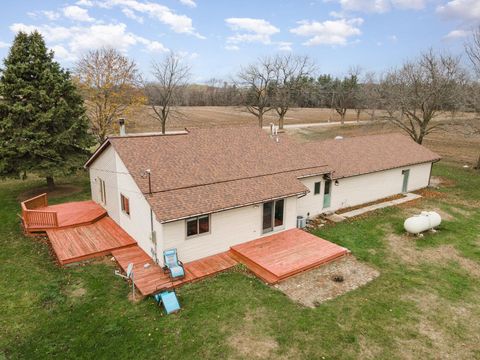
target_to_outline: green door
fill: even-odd
[[[331,180],[325,180],[324,194],[323,199],[323,208],[329,208],[331,203]]]
[[[402,192],[405,193],[408,191],[408,187],[409,171],[411,170],[407,169],[402,171],[403,179]]]

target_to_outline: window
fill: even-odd
[[[314,185],[314,195],[316,195],[320,194],[321,184],[321,182],[315,182]]]
[[[186,234],[187,238],[207,233],[209,233],[210,229],[210,215],[204,215],[198,217],[190,218],[186,220]]]
[[[107,201],[106,196],[106,191],[105,182],[103,179],[99,178],[98,177],[99,181],[99,185],[100,199],[102,204],[106,205]]]
[[[262,228],[264,233],[272,231],[276,228],[283,226],[284,220],[284,199],[279,199],[279,200],[267,202],[263,204],[263,215]]]
[[[121,210],[128,215],[130,215],[129,199],[122,194],[120,194],[121,198]]]

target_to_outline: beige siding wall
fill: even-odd
[[[410,169],[408,185],[408,191],[414,191],[428,186],[430,173],[431,164],[429,163],[394,169],[341,179],[340,178],[338,187],[332,181],[331,203],[331,207],[327,210],[331,211],[370,202],[397,194],[402,193],[403,176],[401,170]]]
[[[318,176],[305,178],[301,178],[301,182],[311,191],[305,195],[297,200],[297,209],[299,215],[306,217],[313,217],[323,212],[323,200],[324,184],[323,176]],[[314,186],[315,182],[321,182],[320,194],[316,195],[314,193]]]
[[[162,225],[156,221],[154,216],[154,229],[157,235],[157,246],[151,241],[151,226],[150,207],[148,203],[126,168],[123,162],[115,151],[111,145],[92,163],[89,169],[92,195],[93,200],[105,207],[109,216],[131,236],[135,239],[140,247],[149,255],[153,257],[157,248],[157,255],[160,261],[162,260]],[[121,210],[120,197],[121,193],[129,199],[130,209],[130,215],[128,215]],[[100,178],[105,181],[107,199],[106,204],[101,204],[100,187]]]
[[[229,250],[231,246],[259,238],[260,237],[272,234],[272,232],[266,234],[262,234],[262,204],[243,207],[211,214],[210,225],[210,233],[186,239],[186,225],[184,220],[163,224],[163,229],[164,249],[173,248],[177,248],[180,260],[187,262]],[[296,197],[291,197],[286,199],[285,203],[284,228],[280,231],[296,227],[296,212],[297,201]]]

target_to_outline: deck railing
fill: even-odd
[[[42,210],[40,209],[48,206],[48,200],[47,195],[48,194],[44,193],[33,198],[26,200],[21,203],[22,211],[22,216],[24,224],[27,229],[32,228],[49,228],[58,227],[58,219],[56,211],[50,211]]]

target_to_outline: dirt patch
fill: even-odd
[[[437,264],[446,263],[450,261],[455,261],[465,270],[470,274],[476,277],[480,277],[480,264],[474,261],[461,256],[458,251],[451,245],[442,245],[435,248],[431,248],[422,250],[415,247],[415,237],[404,235],[399,235],[391,233],[387,237],[387,242],[391,250],[392,256],[409,265],[418,265],[424,262],[435,263]]]
[[[437,188],[440,187],[452,187],[456,185],[456,182],[448,178],[443,177],[439,176],[431,176],[430,181],[430,186],[433,187]]]
[[[401,300],[413,302],[416,306],[419,312],[416,322],[416,328],[420,336],[407,340],[398,340],[398,350],[401,358],[411,359],[424,358],[431,358],[433,354],[437,354],[438,358],[447,359],[466,359],[475,358],[480,348],[479,341],[480,324],[477,320],[477,315],[475,309],[471,304],[464,302],[455,303],[455,304],[446,303],[440,299],[438,295],[433,292],[416,292],[405,295]],[[468,332],[464,332],[458,337],[456,330],[451,330],[458,326],[470,328]]]
[[[257,359],[273,358],[273,354],[278,348],[278,344],[275,339],[264,333],[259,325],[264,323],[265,313],[263,308],[258,308],[255,310],[250,310],[246,313],[243,321],[239,329],[232,334],[228,339],[229,344],[242,358]]]
[[[73,185],[57,185],[53,190],[49,190],[48,187],[44,186],[30,189],[22,193],[18,196],[18,200],[23,201],[41,194],[46,193],[48,194],[48,198],[56,198],[73,195],[82,191],[81,187]]]
[[[310,271],[309,271],[288,279],[274,286],[283,292],[294,301],[308,307],[315,307],[321,303],[355,289],[366,284],[379,276],[379,272],[375,269],[360,262],[350,255]],[[337,278],[343,278],[343,280]]]
[[[87,293],[87,291],[84,286],[83,282],[80,279],[79,281],[69,284],[65,290],[65,295],[69,298],[73,300],[78,299],[84,297]]]

